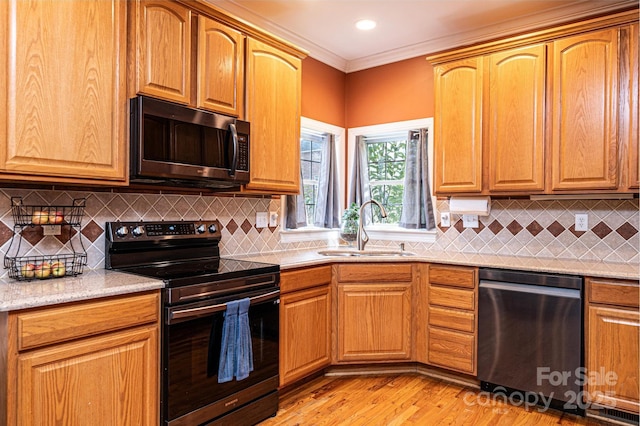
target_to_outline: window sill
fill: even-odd
[[[384,240],[406,242],[434,243],[436,240],[436,230],[426,231],[428,230],[420,230],[408,229],[392,226],[367,226],[366,230],[371,240]],[[289,243],[320,240],[337,240],[339,237],[339,229],[333,229],[315,228],[311,227],[309,228],[290,230],[285,230],[280,232],[280,242],[285,243]]]
[[[280,243],[290,243],[320,240],[331,240],[339,237],[339,230],[335,229],[317,228],[310,227],[302,229],[296,229],[284,230],[280,232]]]
[[[404,242],[434,243],[436,240],[436,229],[428,231],[423,229],[419,230],[415,229],[407,229],[395,226],[368,226],[366,229],[368,235],[371,240],[386,240]]]

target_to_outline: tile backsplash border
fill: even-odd
[[[407,242],[407,247],[416,250],[434,249],[461,252],[607,261],[612,262],[639,263],[638,247],[640,246],[638,200],[562,200],[536,201],[525,199],[493,199],[491,215],[479,218],[479,228],[463,228],[460,217],[453,215],[450,228],[437,227],[436,243]],[[218,219],[223,226],[220,248],[222,256],[228,256],[325,247],[329,242],[324,240],[284,243],[280,241],[280,227],[257,229],[255,225],[255,213],[260,211],[281,213],[279,199],[197,195],[187,195],[12,189],[0,189],[0,247],[3,257],[9,248],[14,226],[10,205],[11,196],[21,196],[26,205],[71,205],[73,198],[86,198],[86,208],[80,231],[82,241],[88,256],[87,269],[100,269],[104,267],[104,227],[106,222],[114,221],[157,220],[179,220]],[[58,254],[66,252],[68,248],[64,238],[31,234],[29,241],[23,241],[20,255]],[[587,213],[589,220],[589,231],[577,233],[573,226],[575,213]],[[437,200],[437,211],[448,211],[448,200]],[[397,241],[372,241],[377,245],[397,245]],[[0,276],[6,276],[4,269]]]

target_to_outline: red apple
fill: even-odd
[[[35,277],[41,279],[45,279],[49,277],[51,273],[51,266],[48,262],[44,262],[36,265],[34,273],[35,273]]]
[[[47,212],[43,211],[34,211],[32,215],[31,222],[34,224],[40,225],[43,224],[47,224],[49,220],[49,215]]]
[[[50,212],[48,216],[48,223],[51,224],[59,224],[63,222],[64,220],[64,215],[62,211],[57,211],[53,212]]]
[[[61,261],[58,261],[51,264],[51,272],[54,277],[63,277],[66,273],[65,263]]]
[[[35,265],[31,263],[26,263],[28,264],[24,264],[21,268],[21,275],[25,278],[33,278],[35,275]]]

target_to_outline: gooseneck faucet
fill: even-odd
[[[369,238],[364,226],[364,222],[363,215],[365,206],[372,203],[376,204],[380,208],[382,218],[387,218],[387,213],[383,205],[374,199],[370,199],[362,204],[359,211],[358,227],[357,236],[357,247],[359,251],[363,251],[365,248],[365,246],[369,240]]]

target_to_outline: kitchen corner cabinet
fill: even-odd
[[[428,278],[427,293],[428,308],[427,345],[427,358],[428,364],[476,376],[477,362],[477,268],[459,266],[437,265],[429,265],[427,273]]]
[[[18,426],[63,424],[67,425],[108,424],[157,425],[159,408],[159,366],[158,361],[159,345],[159,292],[152,292],[137,295],[116,297],[8,313],[8,330],[7,383],[9,390],[7,404],[7,424]]]
[[[435,162],[434,169],[436,194],[473,193],[482,191],[482,125],[483,63],[481,58],[470,58],[441,65],[434,67],[435,83]]]
[[[300,190],[300,141],[301,89],[301,59],[263,42],[248,37],[247,44],[246,83],[247,120],[251,123],[250,181],[246,186],[246,190],[279,194],[297,194]]]
[[[117,185],[126,183],[127,155],[128,147],[126,97],[126,2],[118,0],[61,2],[8,0],[0,2],[0,70],[0,104],[4,106],[0,119],[0,179],[25,180],[69,183]]]
[[[235,116],[243,116],[244,78],[244,54],[245,36],[240,32],[222,23],[196,12],[181,3],[161,0],[140,0],[132,4],[130,19],[136,24],[131,26],[130,61],[133,67],[133,79],[134,95],[138,93]]]
[[[618,186],[618,161],[617,157],[618,141],[618,68],[619,64],[618,45],[618,29],[614,28],[560,39],[551,43],[552,73],[553,79],[551,103],[552,115],[552,136],[551,140],[552,172],[552,190],[569,190],[573,189],[592,190],[616,190]]]
[[[585,363],[589,380],[584,386],[585,403],[595,404],[589,408],[601,406],[634,413],[640,413],[640,359],[637,351],[640,346],[640,284],[636,281],[629,281],[586,278],[587,304],[585,330],[586,341],[585,346]]]
[[[287,386],[330,365],[331,359],[331,266],[316,267],[282,272],[280,286],[281,290],[280,305],[280,387]]]
[[[336,362],[341,363],[377,361],[409,361],[411,357],[412,289],[416,268],[410,263],[379,263],[377,264],[344,264],[335,266],[334,273],[336,284],[337,313],[336,328],[337,343]]]

